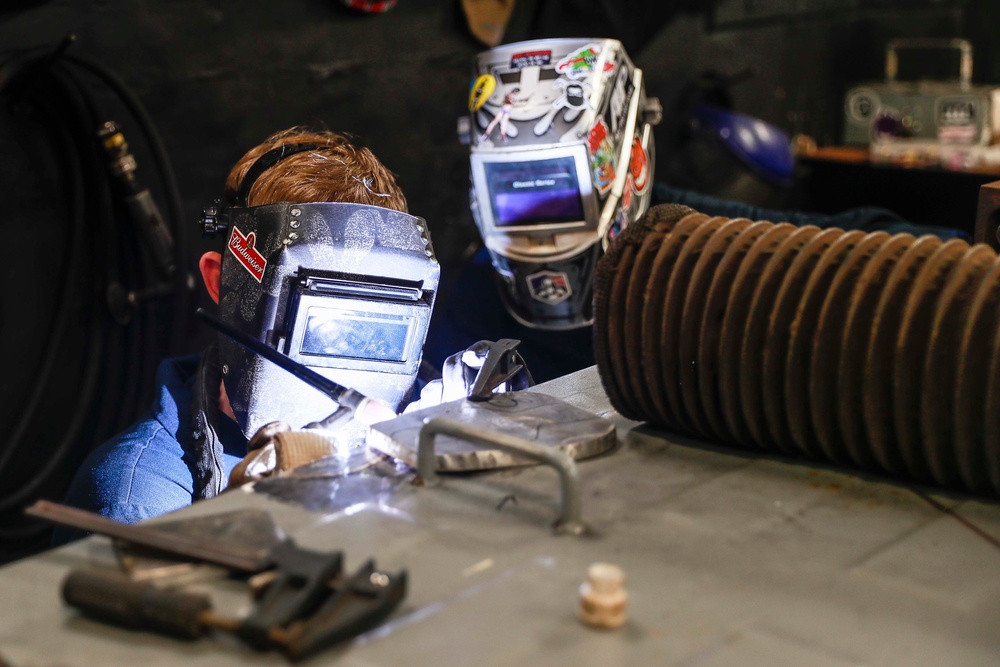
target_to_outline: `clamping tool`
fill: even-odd
[[[161,589],[153,583],[133,580],[121,573],[92,570],[72,570],[63,583],[62,594],[65,602],[93,619],[135,630],[146,630],[182,639],[197,639],[217,630],[233,633],[257,650],[279,650],[293,660],[299,660],[375,626],[392,612],[405,595],[406,573],[391,575],[377,571],[370,559],[350,576],[325,580],[309,577],[309,586],[295,589],[286,597],[287,589],[269,589],[265,596],[277,604],[262,604],[246,619],[233,618],[215,612],[208,594]],[[304,608],[312,609],[306,616],[297,612]],[[298,606],[308,598],[311,605]]]
[[[260,559],[232,553],[217,545],[207,544],[176,534],[160,534],[155,527],[121,524],[93,514],[42,500],[27,509],[28,514],[65,525],[107,535],[134,545],[144,546],[166,554],[217,564],[239,574],[266,573],[270,581],[253,611],[245,619],[231,618],[213,612],[208,595],[163,589],[150,582],[135,581],[121,573],[86,570],[73,570],[63,583],[63,600],[90,617],[128,628],[146,630],[193,640],[215,629],[231,632],[257,650],[279,650],[295,661],[376,626],[396,608],[407,593],[407,571],[391,574],[379,571],[371,559],[351,574],[343,573],[343,552],[317,552],[300,548],[288,539],[280,541]]]
[[[514,339],[502,339],[496,342],[488,341],[482,341],[480,345],[487,344],[486,356],[474,380],[468,391],[468,399],[474,401],[488,401],[493,395],[493,391],[500,385],[513,377],[522,370],[527,373],[526,367],[520,354],[515,349],[522,341]],[[533,384],[529,377],[528,385]]]

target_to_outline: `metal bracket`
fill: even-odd
[[[424,484],[430,486],[440,484],[440,479],[435,470],[434,442],[437,435],[447,435],[513,453],[553,467],[559,475],[561,492],[559,517],[553,528],[557,534],[583,535],[587,530],[581,515],[581,499],[578,469],[573,459],[563,452],[553,448],[543,448],[529,441],[501,433],[486,430],[454,420],[440,417],[431,419],[420,429],[417,454],[418,473]]]

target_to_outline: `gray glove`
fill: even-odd
[[[465,350],[449,356],[443,364],[441,380],[430,381],[421,392],[420,400],[408,406],[407,411],[424,408],[467,397],[476,389],[482,399],[490,390],[494,393],[522,390],[535,384],[522,357],[514,349],[519,342],[505,339],[497,342],[483,340],[473,344]],[[482,372],[488,374],[480,378]]]

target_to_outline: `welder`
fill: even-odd
[[[331,379],[379,401],[389,418],[412,400],[440,272],[425,220],[407,214],[407,202],[392,173],[367,149],[338,133],[295,128],[275,134],[245,154],[228,174],[225,203],[207,209],[201,221],[203,229],[227,240],[224,250],[204,253],[198,265],[208,294],[219,305],[219,319]],[[156,516],[217,495],[226,488],[231,471],[247,454],[248,440],[265,424],[277,421],[299,428],[333,413],[339,406],[330,398],[222,336],[200,355],[164,360],[158,372],[158,394],[153,406],[131,428],[95,449],[78,470],[65,502],[128,523]],[[448,363],[462,365],[463,354],[458,352]],[[72,538],[68,533],[56,533],[55,543]],[[469,376],[445,372],[446,378]]]

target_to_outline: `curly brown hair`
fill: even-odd
[[[226,182],[226,195],[235,194],[251,165],[263,154],[282,145],[304,143],[321,143],[322,147],[290,155],[263,172],[250,189],[247,204],[253,206],[282,202],[340,202],[368,204],[408,212],[406,199],[393,174],[366,148],[353,145],[348,136],[327,130],[315,131],[297,126],[272,135],[244,155],[231,170]]]

